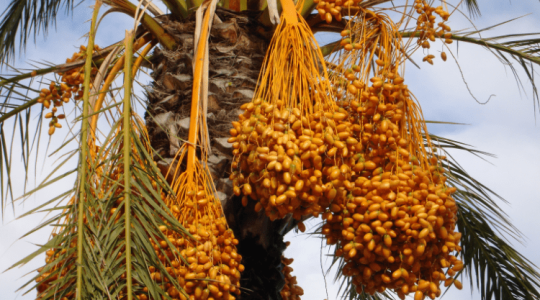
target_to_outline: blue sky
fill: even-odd
[[[487,162],[464,153],[454,152],[454,156],[469,173],[509,201],[509,205],[500,202],[501,207],[526,237],[523,244],[513,242],[514,246],[534,263],[540,266],[540,256],[537,251],[540,247],[540,220],[537,216],[540,206],[537,189],[540,176],[540,131],[536,123],[531,89],[523,72],[516,66],[523,81],[524,89],[520,91],[509,67],[503,65],[488,51],[479,46],[454,43],[450,47],[457,59],[463,74],[450,56],[446,63],[437,58],[434,66],[422,62],[422,52],[415,53],[413,59],[420,64],[421,70],[409,63],[404,77],[411,90],[419,100],[426,119],[464,123],[469,125],[430,125],[430,132],[473,145],[478,149],[495,154],[498,158],[489,158]],[[82,36],[88,31],[91,12],[87,6],[94,2],[86,1],[77,8],[72,16],[60,16],[55,30],[51,28],[47,37],[38,36],[36,46],[31,40],[24,54],[20,55],[14,65],[27,68],[30,61],[47,61],[60,64],[75,51],[78,45],[87,43]],[[285,238],[292,242],[285,255],[296,259],[292,265],[300,286],[307,292],[303,299],[335,299],[338,287],[334,285],[332,275],[327,277],[328,294],[327,298],[320,263],[320,240],[292,233]],[[540,32],[540,2],[533,0],[511,1],[495,0],[479,0],[482,16],[473,20],[475,27],[481,28],[521,16],[525,17],[487,32],[482,36],[490,36],[522,32]],[[13,214],[8,209],[0,227],[0,272],[35,249],[32,243],[44,243],[47,239],[47,230],[20,240],[18,238],[42,221],[45,215],[15,220]],[[43,264],[43,257],[39,257],[24,268],[12,270],[0,274],[0,300],[25,299],[35,299],[35,292],[25,296],[15,290],[30,278],[20,278]],[[105,17],[98,31],[96,44],[106,46],[123,38],[125,30],[133,27],[133,20],[120,13],[112,13]],[[74,182],[72,178],[60,184],[55,185],[16,207],[16,216],[52,197]],[[451,290],[443,299],[481,299],[476,292],[471,293],[465,279],[464,291]],[[453,15],[449,23],[453,30],[473,28],[465,16]],[[56,156],[42,163],[41,157],[37,175],[38,181],[46,175],[54,165]],[[490,95],[495,94],[489,103],[480,106],[470,95],[464,81],[479,101],[485,101]],[[51,150],[62,141],[63,136],[57,135],[51,140]],[[430,48],[436,56],[442,45],[436,43]],[[2,0],[0,4],[0,10],[6,9],[8,0]],[[330,265],[323,255],[324,269]],[[328,37],[322,36],[319,42],[325,44]],[[44,131],[43,140],[47,141],[48,137]],[[397,5],[405,1],[393,1]],[[23,175],[19,168],[17,176]],[[22,189],[16,193],[22,195]]]

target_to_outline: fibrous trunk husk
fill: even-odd
[[[248,13],[241,14],[218,8],[216,13],[219,18],[212,26],[209,47],[209,80],[208,125],[211,141],[211,152],[208,162],[218,195],[222,202],[227,220],[239,240],[238,251],[243,257],[242,262],[246,268],[241,277],[242,294],[239,299],[281,299],[280,291],[284,284],[281,256],[285,248],[282,236],[296,224],[289,218],[272,222],[261,212],[256,214],[253,208],[254,200],[246,207],[242,207],[240,199],[236,199],[232,191],[232,182],[228,179],[232,157],[232,145],[227,142],[232,121],[237,120],[240,113],[239,107],[244,103],[251,101],[268,44],[268,38],[257,33],[255,29],[259,26]],[[156,158],[159,166],[165,174],[170,165],[175,163],[173,157],[187,137],[192,93],[193,59],[193,47],[195,20],[190,19],[183,22],[164,20],[165,27],[179,42],[180,48],[174,51],[156,49],[152,59],[154,83],[147,92],[149,104],[146,120],[152,146],[159,154]]]

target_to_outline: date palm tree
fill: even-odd
[[[66,151],[62,165],[72,158],[78,158],[77,169],[67,174],[52,174],[41,184],[26,193],[24,198],[73,173],[78,175],[74,187],[26,214],[48,209],[56,214],[41,225],[56,229],[48,242],[31,255],[13,265],[17,267],[45,252],[47,262],[24,287],[38,290],[38,299],[133,299],[175,299],[183,297],[187,287],[175,278],[168,267],[176,250],[181,250],[180,239],[191,239],[198,232],[179,220],[190,215],[170,202],[171,196],[181,192],[174,187],[179,177],[172,172],[192,170],[177,157],[179,150],[192,147],[192,128],[201,127],[197,155],[208,171],[206,185],[215,187],[214,194],[223,207],[223,216],[232,231],[242,266],[240,299],[283,299],[283,286],[292,284],[283,271],[286,267],[284,235],[303,223],[290,215],[275,221],[262,210],[256,211],[254,202],[244,203],[229,177],[235,154],[229,139],[233,121],[238,120],[243,105],[253,100],[267,51],[279,51],[269,47],[282,9],[280,2],[245,0],[204,1],[162,0],[170,12],[166,14],[148,1],[105,0],[96,2],[87,46],[66,63],[0,77],[0,134],[0,169],[2,208],[15,199],[12,194],[13,186],[21,184],[12,178],[10,140],[20,134],[23,160],[28,174],[32,152],[36,151],[43,119],[49,119],[49,134],[58,134],[64,115],[56,113],[56,107],[74,105],[73,132],[57,152]],[[448,186],[456,187],[457,231],[461,233],[460,259],[464,262],[464,273],[479,290],[483,299],[540,299],[540,275],[534,265],[510,245],[504,234],[520,239],[520,234],[496,203],[497,194],[473,178],[455,160],[440,160],[446,172]],[[409,57],[411,53],[437,39],[470,43],[484,47],[504,62],[516,61],[525,71],[533,87],[534,99],[538,100],[533,67],[540,62],[538,40],[528,33],[480,38],[474,36],[491,28],[469,31],[452,31],[443,24],[432,36],[403,20],[416,20],[419,25],[430,1],[391,3],[387,0],[351,1],[349,8],[344,1],[305,0],[297,8],[312,32],[329,32],[342,39],[319,47],[327,62],[331,76],[346,76],[348,69],[339,67],[341,56],[358,46],[347,38],[351,28],[362,25],[363,16],[391,11],[398,16],[394,39],[406,45],[401,49],[408,64],[418,64]],[[24,48],[30,35],[53,24],[62,6],[72,12],[74,1],[50,0],[46,2],[12,0],[0,20],[0,63],[8,69],[18,47]],[[100,49],[92,44],[99,22],[98,15],[102,2],[110,8],[106,14],[122,12],[138,20],[138,28],[126,34],[126,40]],[[372,293],[362,292],[344,272],[345,263],[337,254],[334,259],[342,296],[352,299],[379,299],[400,295],[389,290]],[[424,141],[438,140],[440,151],[455,149],[481,156],[487,154],[471,149],[468,145],[426,133]],[[144,68],[150,71],[152,82],[142,95],[132,94],[133,74]],[[25,80],[56,73],[62,80],[46,84],[48,89],[38,90],[36,84],[24,85]],[[201,86],[201,119],[193,118],[194,85]],[[145,107],[144,119],[137,117],[130,107],[138,101]],[[465,4],[471,15],[480,14],[476,0],[466,0]],[[74,151],[64,150],[71,143],[81,145]],[[36,128],[29,121],[37,115],[40,121]],[[323,221],[313,235],[321,236]],[[427,55],[423,61],[431,64],[434,57]],[[123,87],[112,88],[115,81]]]

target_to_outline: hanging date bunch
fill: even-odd
[[[235,239],[233,231],[229,229],[222,211],[220,200],[216,197],[213,182],[209,176],[209,171],[196,159],[182,172],[179,163],[177,169],[173,170],[174,177],[172,187],[176,196],[167,197],[166,202],[176,218],[189,232],[193,238],[185,238],[163,226],[162,231],[167,235],[169,240],[181,252],[177,253],[170,253],[170,262],[164,261],[170,274],[177,279],[183,291],[177,290],[172,284],[168,284],[165,276],[151,268],[153,279],[164,284],[164,288],[173,299],[186,299],[193,295],[197,299],[207,299],[211,296],[215,299],[234,299],[234,295],[240,294],[239,279],[244,267],[241,263],[242,256],[236,252],[237,239]],[[179,162],[185,162],[188,156],[188,150],[185,145],[179,152],[179,156],[175,159]],[[167,247],[167,243],[163,241],[153,247]]]
[[[233,125],[229,142],[233,143],[234,159],[230,178],[233,182],[235,195],[243,195],[243,205],[247,205],[249,200],[256,201],[255,211],[264,210],[271,220],[281,218],[290,213],[298,220],[303,216],[310,215],[317,216],[329,206],[336,193],[335,187],[323,177],[323,166],[330,165],[339,170],[342,165],[342,158],[357,152],[358,141],[338,134],[339,128],[351,126],[347,121],[349,114],[345,109],[336,107],[335,103],[331,100],[329,84],[324,60],[311,31],[290,0],[283,1],[284,11],[281,24],[277,28],[268,51],[253,101],[240,107],[245,111]]]
[[[435,42],[437,38],[447,44],[451,44],[453,41],[451,38],[451,27],[446,24],[451,14],[441,6],[435,7],[431,6],[429,2],[424,0],[415,0],[415,4],[414,6],[418,14],[416,30],[419,34],[419,38],[417,40],[418,46],[428,51],[429,51],[431,42]],[[423,59],[423,61],[432,64],[435,57],[433,54],[427,54]],[[444,50],[441,54],[442,61],[446,61],[447,56]],[[437,23],[437,15],[443,20]]]
[[[84,66],[61,73],[57,74],[61,76],[61,83],[51,82],[48,88],[43,88],[40,92],[37,102],[42,104],[46,109],[51,108],[51,112],[46,114],[45,118],[50,119],[48,135],[54,134],[55,130],[63,126],[57,121],[65,118],[64,114],[57,114],[58,108],[69,102],[71,98],[78,100],[82,99],[83,93],[82,85],[84,81]],[[70,63],[80,59],[80,60],[84,59],[86,52],[86,47],[83,45],[80,46],[80,51],[73,54],[71,58],[66,59],[66,63]],[[99,70],[94,66],[91,71],[92,78]],[[95,45],[95,51],[99,51],[99,46]],[[93,87],[91,83],[89,87]]]
[[[336,255],[344,258],[343,275],[352,277],[358,292],[374,293],[393,288],[401,299],[411,293],[415,293],[415,300],[428,296],[433,299],[441,294],[441,283],[447,286],[453,283],[460,289],[461,284],[452,277],[463,268],[463,263],[456,257],[460,250],[459,241],[461,234],[455,231],[457,206],[451,195],[457,189],[446,186],[444,172],[438,163],[441,158],[433,153],[429,139],[425,148],[422,134],[427,132],[420,109],[400,74],[400,65],[403,61],[400,40],[395,38],[397,29],[386,15],[365,11],[353,18],[355,25],[342,33],[353,47],[337,59],[331,78],[338,105],[349,113],[348,120],[352,125],[339,132],[360,141],[363,151],[349,159],[350,177],[346,177],[349,186],[338,187],[336,196],[323,216],[326,222],[322,229],[328,244],[336,245]],[[332,170],[328,169],[322,173],[332,177]]]
[[[181,291],[167,281],[166,275],[157,272],[153,273],[153,280],[161,283],[164,290],[174,299],[201,299],[234,300],[236,295],[240,295],[240,277],[244,267],[241,263],[242,257],[236,250],[237,241],[232,230],[228,227],[219,198],[217,196],[207,163],[209,148],[204,142],[208,140],[208,132],[205,124],[202,100],[202,81],[205,71],[203,64],[210,29],[209,25],[213,17],[216,0],[205,12],[195,60],[193,88],[188,143],[183,144],[174,160],[176,168],[168,170],[173,178],[171,186],[174,194],[169,196],[165,201],[175,217],[189,232],[192,238],[188,239],[169,231],[167,227],[162,228],[169,240],[180,252],[171,254],[170,259],[166,260],[167,272],[178,280]],[[153,247],[165,246],[168,242],[164,241],[159,245]],[[150,272],[155,272],[151,266]]]
[[[285,280],[285,284],[280,293],[283,300],[300,300],[300,298],[304,293],[303,289],[297,285],[297,281],[296,276],[292,275],[293,268],[290,266],[295,259],[287,258],[282,255],[281,260],[284,266],[282,272],[284,276]],[[289,246],[291,242],[287,242],[286,245]]]

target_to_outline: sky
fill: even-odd
[[[420,65],[420,69],[409,63],[404,78],[421,105],[426,120],[457,122],[465,125],[429,125],[429,132],[472,145],[477,149],[494,154],[497,158],[489,158],[485,161],[466,153],[452,152],[453,157],[474,177],[507,200],[509,205],[499,201],[499,205],[525,237],[522,243],[512,241],[513,246],[536,265],[540,267],[540,256],[537,251],[540,247],[540,220],[536,215],[540,208],[536,193],[540,176],[540,131],[537,124],[532,89],[519,65],[515,66],[523,82],[523,89],[519,88],[510,68],[501,64],[493,54],[480,46],[454,42],[450,47],[458,62],[453,61],[452,56],[445,62],[437,58],[434,66],[421,62],[424,54],[417,52],[411,58]],[[35,244],[46,243],[50,228],[20,239],[26,233],[46,218],[45,214],[18,219],[25,211],[42,203],[73,185],[73,176],[42,191],[24,202],[20,201],[5,211],[0,224],[0,273],[0,300],[25,299],[35,299],[35,292],[24,295],[17,289],[29,280],[32,275],[23,276],[44,264],[44,257],[40,256],[22,268],[3,272],[14,263],[36,249]],[[86,1],[75,10],[72,16],[60,16],[56,28],[52,27],[46,38],[40,33],[35,46],[31,40],[25,52],[19,53],[15,65],[19,67],[29,67],[31,63],[46,61],[54,63],[62,63],[76,51],[76,46],[87,43],[83,36],[88,30],[91,11],[87,6],[93,2]],[[291,266],[305,295],[301,298],[310,300],[337,299],[338,286],[334,284],[332,272],[325,277],[321,269],[326,270],[330,265],[330,261],[321,250],[321,240],[292,232],[285,239],[292,242],[284,255],[295,259]],[[525,16],[515,21],[483,33],[483,37],[526,32],[540,32],[540,2],[533,0],[511,1],[501,0],[478,0],[483,15],[473,19],[474,27],[466,17],[457,13],[452,16],[449,23],[453,30],[463,29],[482,28],[514,18]],[[112,13],[105,17],[98,30],[96,44],[105,46],[123,39],[125,29],[133,28],[133,20],[119,13]],[[43,179],[58,162],[59,156],[50,157],[44,160],[45,154],[38,158],[36,181],[30,177],[30,186]],[[464,290],[451,289],[442,299],[480,299],[480,295],[469,287],[468,280],[464,278]],[[64,140],[65,135],[55,134],[49,143],[48,154]],[[19,181],[24,177],[22,166],[14,157],[14,175]],[[443,45],[434,42],[429,52],[437,56]],[[48,137],[44,128],[43,133],[43,150],[47,147]],[[318,35],[320,44],[325,44],[331,37]],[[73,168],[77,161],[72,161],[58,172]],[[470,94],[471,92],[481,103],[494,95],[487,104],[479,104]],[[8,0],[0,1],[0,11],[5,10]],[[21,188],[14,193],[19,196],[24,193]],[[312,221],[307,223],[308,229],[317,223]],[[403,1],[393,1],[397,4]]]

